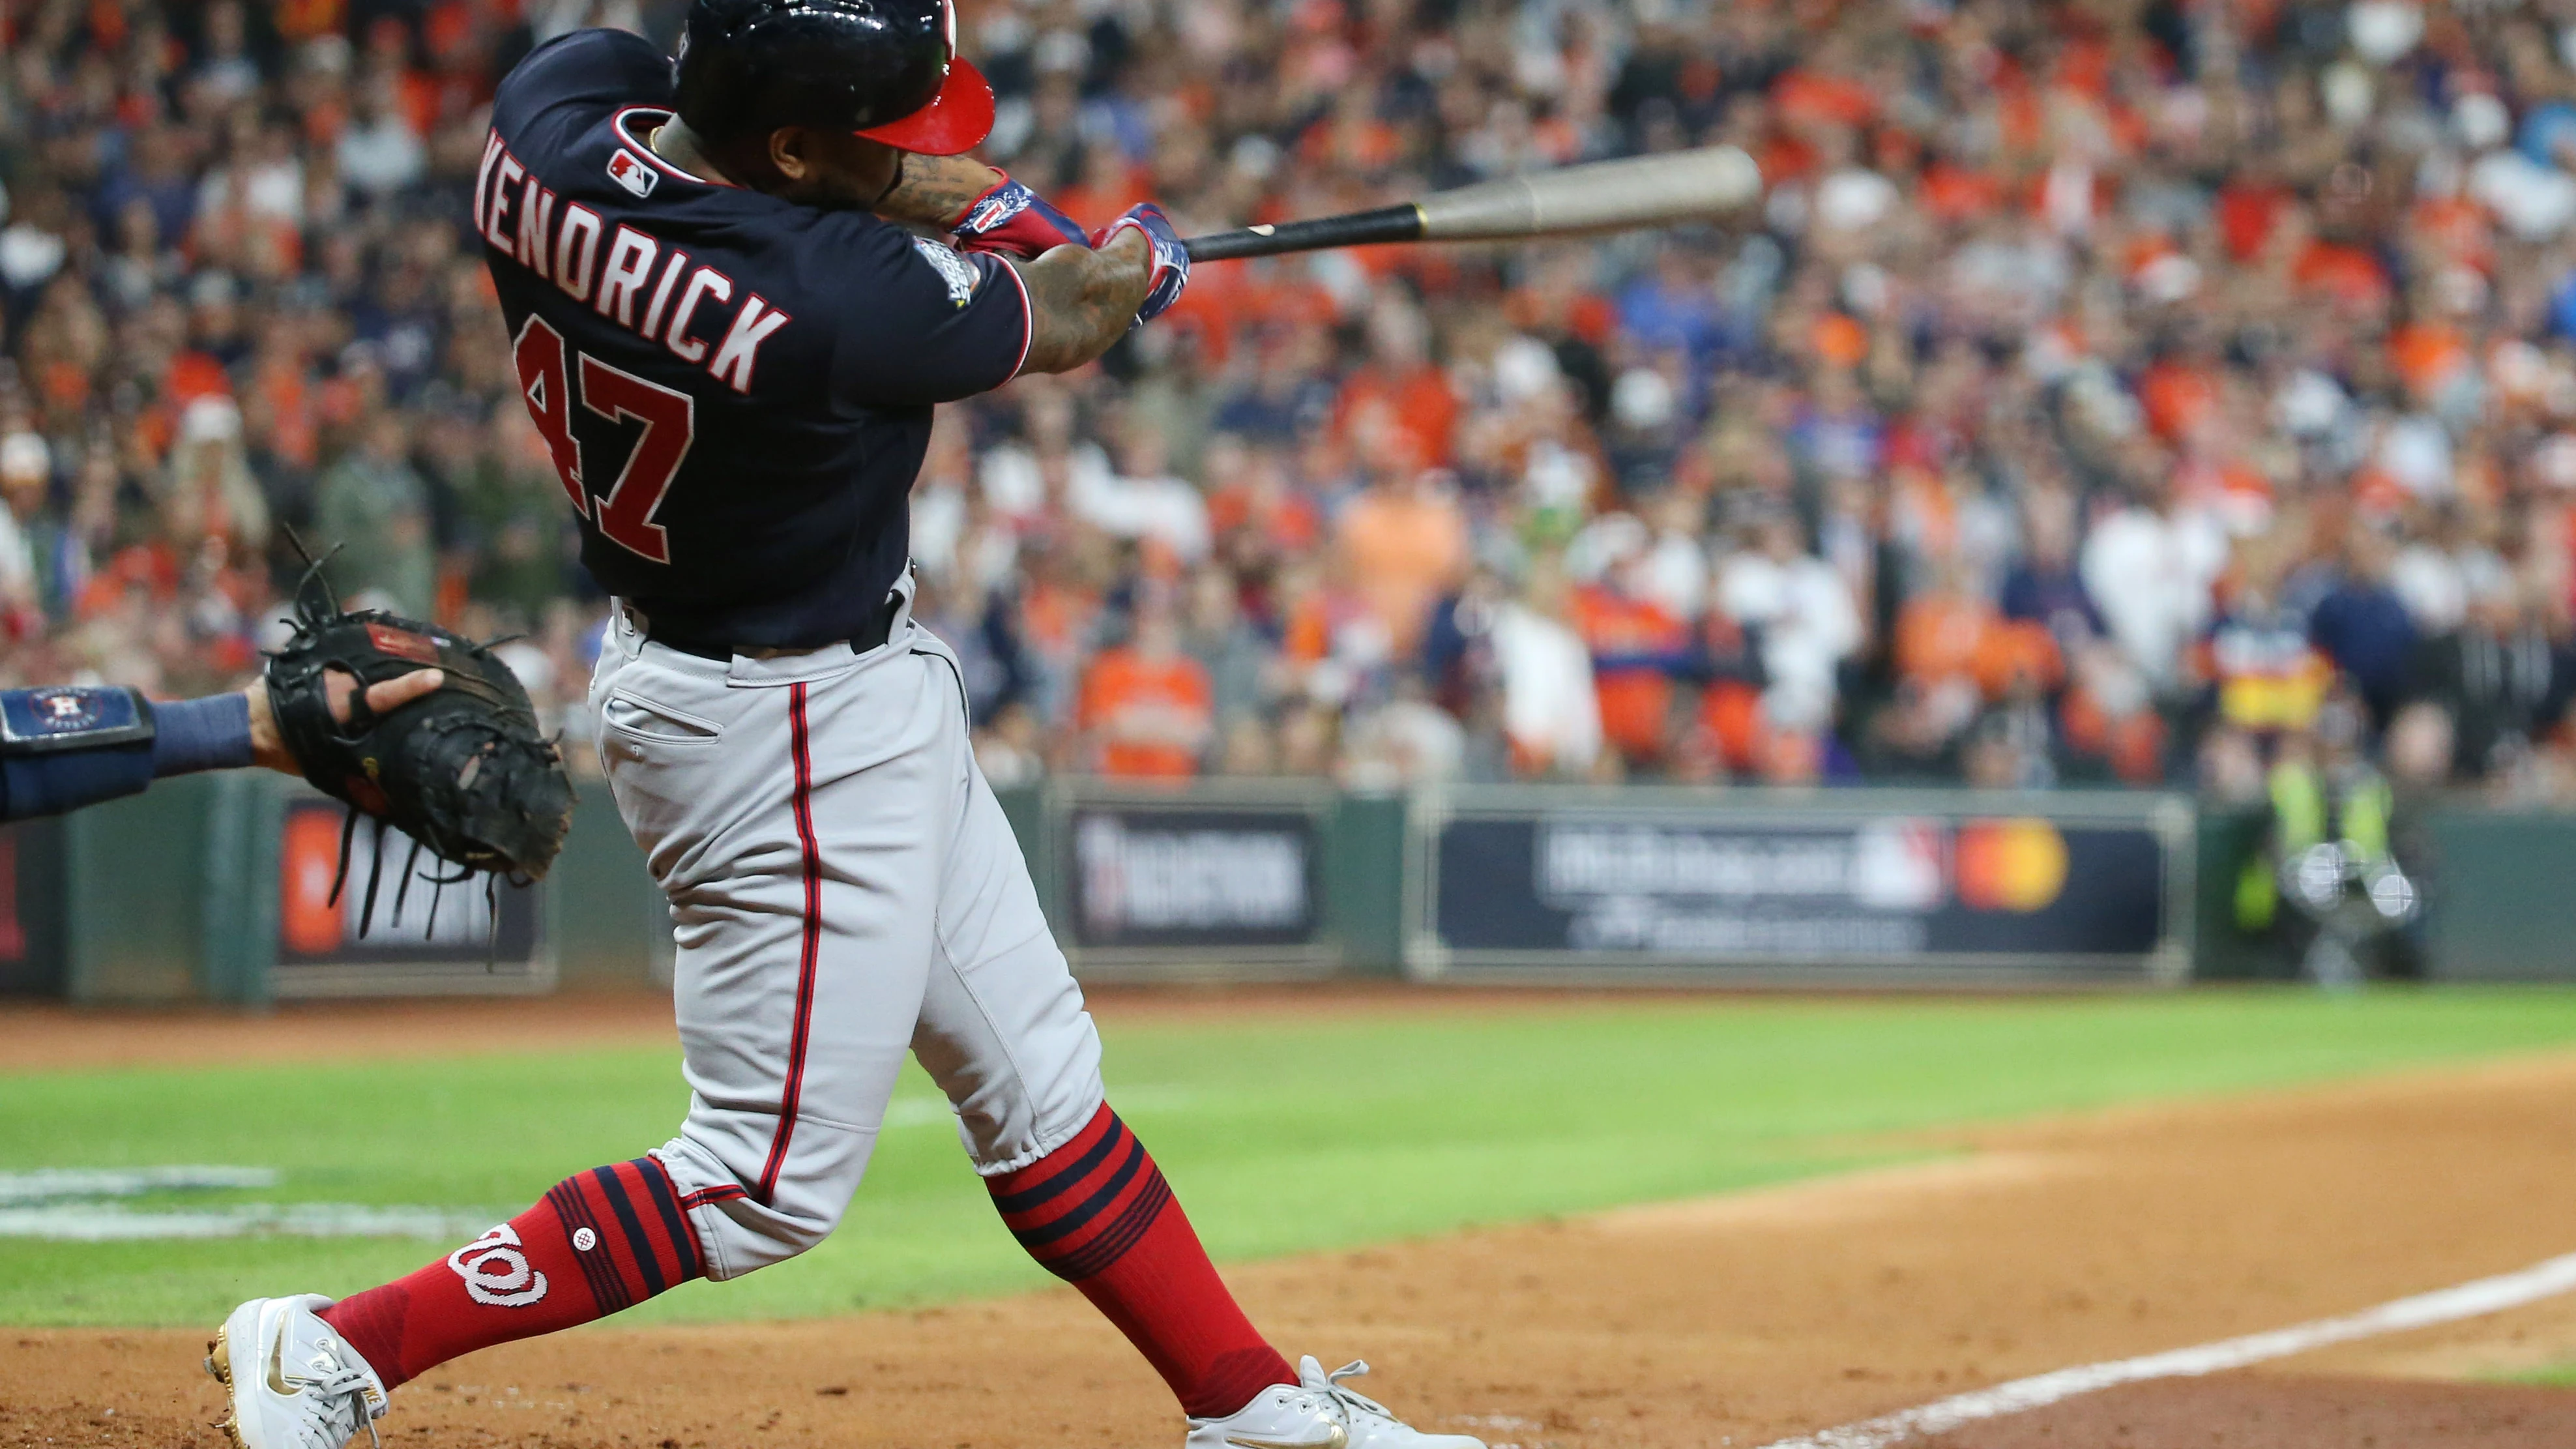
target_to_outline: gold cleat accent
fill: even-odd
[[[209,1341],[204,1366],[214,1379],[229,1390],[233,1384],[228,1340],[224,1329],[220,1328],[215,1337]],[[238,1430],[234,1416],[229,1414],[209,1426],[221,1432],[224,1443],[236,1449],[249,1449]]]

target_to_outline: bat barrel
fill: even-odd
[[[1414,241],[1424,236],[1422,211],[1413,203],[1365,211],[1255,227],[1188,239],[1185,244],[1193,261],[1208,261],[1376,243]]]
[[[1760,195],[1759,167],[1742,151],[1729,145],[1610,161],[1484,183],[1428,195],[1420,202],[1425,240],[1470,240],[1552,235],[1670,224],[1734,210]]]
[[[1411,203],[1330,217],[1282,223],[1188,239],[1185,244],[1194,262],[1359,245],[1424,240],[1495,240],[1669,225],[1730,212],[1760,197],[1760,169],[1740,148],[1722,146],[1596,163],[1438,192]]]

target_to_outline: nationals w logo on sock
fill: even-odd
[[[522,1240],[515,1228],[505,1223],[490,1229],[484,1236],[447,1256],[446,1263],[464,1282],[469,1295],[476,1303],[494,1307],[517,1308],[533,1305],[545,1299],[549,1285],[545,1274],[532,1268],[522,1248]]]

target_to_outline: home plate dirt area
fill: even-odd
[[[2280,1358],[2240,1371],[2126,1384],[1923,1436],[1834,1430],[2028,1376],[2165,1352],[2344,1315],[2576,1253],[2576,1058],[2549,1057],[1980,1131],[1937,1160],[1765,1191],[1234,1269],[1230,1277],[1284,1350],[1375,1365],[1364,1387],[1417,1421],[1528,1449],[1917,1443],[1951,1449],[2108,1445],[2121,1449],[2316,1449],[2437,1444],[2499,1449],[2576,1444],[2576,1392],[2499,1381],[2576,1359],[2576,1294]],[[398,1392],[387,1443],[669,1449],[1173,1445],[1178,1429],[1158,1382],[1071,1291],[942,1309],[754,1326],[591,1331],[477,1354]],[[0,1335],[0,1445],[218,1446],[219,1393],[197,1370],[202,1334],[13,1329]]]

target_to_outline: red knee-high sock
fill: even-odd
[[[582,1172],[555,1186],[539,1203],[465,1247],[395,1282],[351,1296],[320,1313],[380,1373],[388,1390],[471,1350],[567,1328],[609,1315],[702,1274],[701,1254],[664,1168],[649,1157]]]
[[[1191,1417],[1215,1417],[1235,1412],[1266,1386],[1298,1382],[1286,1360],[1257,1333],[1226,1289],[1157,1166],[1130,1130],[1105,1104],[1076,1137],[1029,1166],[986,1179],[1006,1226],[1041,1265],[1073,1283],[1152,1362]]]

